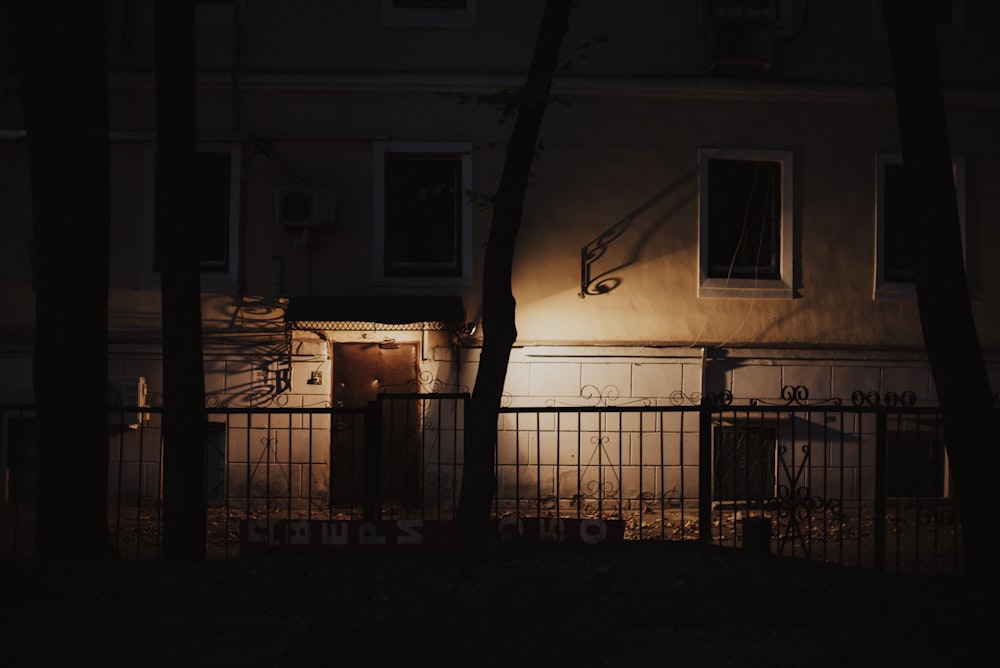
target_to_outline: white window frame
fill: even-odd
[[[444,293],[451,292],[456,288],[472,288],[472,243],[474,207],[465,192],[461,194],[462,237],[459,251],[461,262],[461,275],[453,277],[397,277],[385,275],[384,251],[385,237],[385,154],[390,153],[422,153],[461,154],[461,174],[463,191],[469,190],[472,182],[472,147],[470,143],[458,142],[423,142],[390,141],[373,143],[373,284],[377,289],[389,289],[395,291],[399,288],[418,289],[424,295],[436,291]]]
[[[793,153],[786,150],[758,150],[704,148],[699,150],[699,273],[698,298],[772,298],[789,299],[794,297],[793,173]],[[708,232],[709,218],[708,165],[712,159],[777,162],[781,164],[780,248],[779,261],[780,279],[718,278],[709,276]]]
[[[228,268],[224,271],[203,270],[200,276],[201,292],[233,293],[238,289],[239,268],[241,260],[239,255],[240,243],[242,151],[242,144],[235,142],[198,142],[197,151],[228,152],[230,156],[228,255]],[[142,289],[160,290],[160,273],[154,269],[155,237],[155,160],[156,148],[154,142],[146,145],[144,160],[145,187],[144,192]]]
[[[477,0],[468,0],[465,9],[427,8],[401,8],[393,6],[392,0],[382,0],[382,6],[383,26],[391,28],[471,28],[476,26],[477,20]]]
[[[875,172],[876,188],[874,291],[872,299],[879,300],[899,299],[910,300],[916,299],[915,284],[911,282],[885,281],[885,215],[884,168],[886,164],[903,164],[902,153],[877,153],[876,158]],[[952,163],[960,227],[962,253],[964,262],[966,253],[965,210],[965,165],[964,156],[952,155]]]

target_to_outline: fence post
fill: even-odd
[[[876,571],[883,571],[885,567],[886,547],[886,516],[887,504],[886,499],[887,485],[886,481],[887,471],[887,410],[880,406],[876,413],[875,473],[874,541],[873,556],[874,561],[873,566]]]
[[[372,401],[367,403],[364,418],[363,497],[362,517],[366,521],[374,521],[381,518],[381,484],[382,406],[381,401]]]
[[[699,409],[699,454],[698,463],[699,497],[698,512],[699,524],[698,541],[708,544],[712,542],[711,522],[712,478],[712,438],[711,429],[712,423],[711,402],[704,392],[703,393]]]
[[[0,410],[0,503],[7,503],[9,498],[7,492],[8,471],[10,467],[9,443],[8,412],[5,408]]]

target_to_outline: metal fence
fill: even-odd
[[[734,405],[727,395],[672,405],[503,407],[498,422],[494,516],[499,539],[602,540],[698,540],[745,549],[906,574],[957,573],[961,563],[961,534],[938,410],[913,406],[912,398],[855,393],[850,402],[809,403],[803,388],[785,388],[780,402]],[[210,408],[205,460],[209,558],[231,558],[263,549],[290,550],[368,544],[415,544],[447,539],[461,484],[467,394],[385,394],[365,408]],[[141,407],[116,411],[109,453],[109,532],[120,555],[132,559],[159,558],[162,545],[161,410]],[[3,407],[0,461],[7,464],[0,531],[3,558],[31,556],[37,464],[30,407]]]

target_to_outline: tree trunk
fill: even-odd
[[[495,453],[499,410],[511,349],[516,340],[515,303],[511,285],[512,264],[517,235],[521,224],[524,200],[537,141],[563,39],[567,30],[572,0],[548,0],[539,29],[523,99],[519,107],[495,201],[483,273],[482,317],[483,343],[479,368],[470,402],[465,434],[463,475],[456,521],[456,540],[461,550],[474,556],[482,554],[489,540],[490,509],[495,490]]]
[[[194,11],[192,0],[154,0],[154,19],[157,131],[156,176],[156,200],[157,258],[160,265],[163,345],[164,409],[163,416],[164,558],[170,561],[199,561],[205,559],[206,497],[204,474],[204,454],[206,435],[204,365],[202,357],[200,267],[196,250],[193,208],[196,141]]]
[[[14,43],[22,106],[28,138],[32,201],[35,305],[34,386],[39,453],[39,490],[35,556],[43,560],[113,558],[107,523],[108,437],[108,280],[110,193],[107,76],[105,59],[104,12],[90,3],[40,0],[12,5]]]
[[[922,332],[943,417],[943,430],[962,526],[966,571],[977,577],[988,575],[993,567],[988,561],[992,509],[986,492],[994,487],[1000,441],[1000,428],[974,320],[966,276],[947,127],[937,41],[931,12],[933,3],[926,0],[885,0],[885,15],[893,70],[904,167],[912,200],[913,232],[919,240],[915,268],[915,281]]]

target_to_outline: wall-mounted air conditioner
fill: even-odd
[[[149,421],[149,413],[136,410],[148,406],[148,392],[146,380],[140,376],[110,378],[108,384],[109,424],[125,426],[131,429],[135,429]]]
[[[333,191],[302,188],[283,188],[276,191],[276,221],[279,225],[295,228],[332,226],[335,221],[336,195]]]

